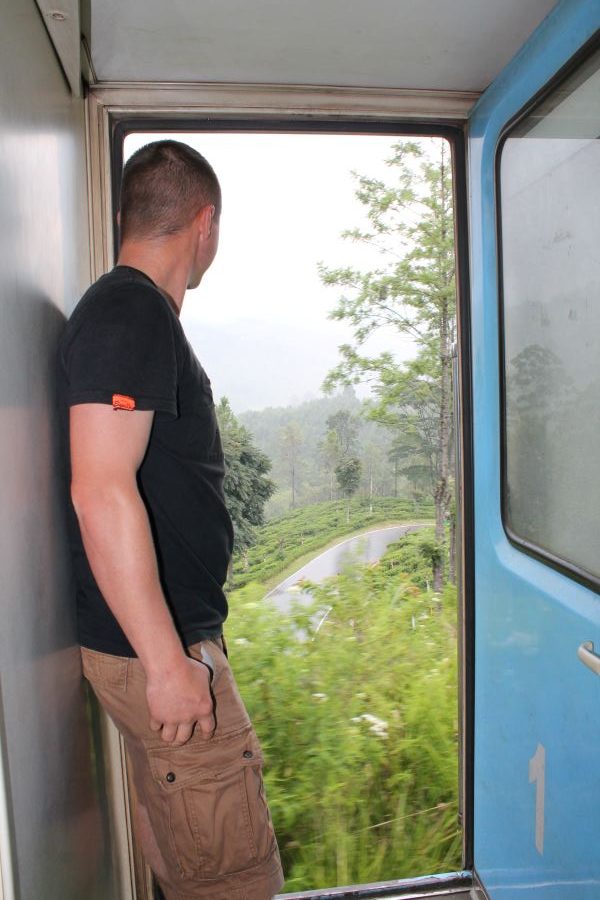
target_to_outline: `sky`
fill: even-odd
[[[323,379],[338,360],[338,346],[353,339],[348,325],[327,319],[340,294],[339,288],[323,286],[318,275],[319,261],[330,267],[353,264],[367,271],[382,264],[377,252],[340,237],[343,230],[367,224],[363,207],[355,197],[356,183],[351,172],[389,180],[391,169],[385,164],[396,138],[382,135],[215,133],[182,134],[131,134],[125,140],[125,159],[146,142],[168,136],[187,141],[210,161],[221,182],[223,201],[218,255],[198,289],[187,292],[180,318],[191,344],[211,380],[215,399],[227,395],[235,412],[294,403],[319,396]],[[410,339],[389,330],[370,339],[367,351],[391,350],[399,360],[410,358],[416,352]],[[368,395],[367,387],[358,393]]]

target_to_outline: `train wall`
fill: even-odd
[[[61,482],[57,443],[53,373],[57,340],[66,317],[89,280],[88,214],[83,100],[72,98],[34,0],[3,0],[0,47],[0,470],[2,477],[0,516],[0,715],[2,852],[2,891],[5,900],[103,900],[115,897],[99,754],[93,747],[93,714],[88,710],[81,678],[60,494]]]

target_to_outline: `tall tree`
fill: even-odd
[[[350,457],[346,456],[340,461],[336,467],[335,472],[341,492],[347,499],[347,510],[346,521],[349,522],[350,514],[350,499],[357,491],[360,483],[361,469],[361,461],[356,457]]]
[[[327,416],[326,423],[327,431],[325,437],[319,446],[319,451],[329,477],[330,491],[330,499],[333,499],[333,484],[337,466],[346,458],[356,454],[358,443],[358,437],[360,418],[347,409],[341,409]]]
[[[222,439],[226,468],[224,487],[227,504],[235,529],[235,552],[244,552],[254,541],[256,528],[264,523],[264,506],[275,490],[275,484],[268,476],[271,466],[271,462],[267,455],[255,446],[251,432],[237,421],[227,398],[222,398],[217,407],[217,415]]]
[[[342,409],[328,416],[326,423],[328,430],[332,431],[336,434],[341,456],[349,456],[355,452],[357,446],[359,426],[359,419],[347,409]]]
[[[302,430],[296,421],[291,421],[281,430],[280,437],[281,448],[285,459],[287,463],[290,480],[291,494],[291,507],[294,508],[296,504],[296,497],[298,473],[299,452],[303,442]]]
[[[333,500],[334,496],[334,483],[335,469],[341,457],[341,452],[338,434],[335,430],[329,428],[324,438],[319,445],[319,454],[322,461],[328,478],[329,486],[329,501]]]
[[[406,427],[398,430],[388,455],[394,469],[395,497],[399,491],[397,487],[399,476],[405,478],[408,483],[411,496],[415,502],[427,495],[432,496],[433,492],[433,486],[434,466],[432,456],[426,453],[423,444],[423,437],[406,421]]]
[[[436,539],[442,548],[445,544],[445,527],[452,501],[452,403],[451,390],[452,354],[455,337],[455,282],[453,200],[448,143],[440,139],[435,158],[424,155],[422,147],[412,141],[399,141],[394,147],[393,156],[387,161],[394,180],[389,182],[358,176],[357,198],[365,208],[369,224],[365,231],[357,228],[343,233],[346,238],[375,247],[381,254],[382,266],[366,273],[354,268],[330,269],[322,265],[319,272],[324,283],[344,290],[330,316],[350,323],[355,341],[340,347],[341,363],[328,374],[324,387],[368,381],[373,385],[375,397],[370,416],[392,428],[398,434],[408,430],[419,443],[418,456],[431,472],[432,493],[436,512]],[[416,359],[398,366],[390,352],[369,358],[362,347],[369,336],[385,325],[413,338],[417,348]],[[445,552],[439,554],[433,586],[439,590],[443,584]]]

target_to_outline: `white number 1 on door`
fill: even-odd
[[[537,851],[543,855],[544,841],[544,824],[545,784],[545,748],[539,742],[534,756],[529,761],[529,783],[536,783],[535,826],[535,843]]]

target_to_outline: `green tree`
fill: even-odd
[[[319,443],[319,453],[325,469],[328,478],[329,488],[329,500],[334,500],[334,482],[335,470],[340,458],[340,448],[338,435],[335,430],[331,429],[327,431],[324,439]]]
[[[375,495],[377,487],[377,480],[381,478],[382,472],[385,466],[384,461],[386,455],[377,443],[372,440],[368,440],[363,447],[363,454],[365,473],[365,479],[364,490],[369,499],[369,512],[373,512],[373,499]]]
[[[394,496],[398,496],[398,481],[401,476],[408,482],[410,495],[414,502],[419,502],[425,495],[432,497],[431,462],[424,453],[421,437],[408,427],[396,430],[392,446],[388,454],[388,458],[393,465],[394,485]]]
[[[339,449],[340,457],[346,457],[356,452],[358,439],[359,423],[358,417],[354,415],[347,409],[341,409],[328,417],[326,421],[327,429],[334,432],[337,437]]]
[[[272,466],[269,457],[255,446],[251,432],[237,421],[228,400],[224,396],[219,403],[216,410],[223,444],[226,468],[224,488],[228,508],[233,521],[235,532],[235,547],[237,552],[243,552],[255,542],[255,528],[264,524],[264,507],[275,488],[274,482],[267,476]]]
[[[381,253],[382,267],[366,273],[354,268],[331,269],[320,265],[320,274],[324,283],[344,290],[329,317],[350,323],[354,333],[354,343],[340,346],[341,361],[328,375],[324,386],[327,391],[338,385],[370,381],[376,396],[369,415],[399,433],[410,432],[418,443],[419,465],[427,466],[431,474],[431,489],[436,511],[436,539],[442,548],[445,543],[445,528],[452,500],[452,408],[451,383],[453,346],[455,339],[455,304],[453,198],[448,144],[440,139],[436,159],[425,158],[422,147],[412,141],[399,141],[388,164],[393,174],[393,183],[359,176],[356,197],[366,209],[369,225],[365,231],[357,228],[344,232],[344,237],[376,248]],[[417,349],[417,358],[400,366],[389,352],[372,358],[363,353],[363,345],[369,336],[385,325],[413,338]],[[436,591],[443,586],[445,553],[440,552],[434,580]]]
[[[280,437],[280,442],[282,453],[287,464],[290,481],[291,495],[291,506],[293,509],[296,505],[296,499],[298,476],[298,472],[300,449],[303,443],[303,436],[302,431],[299,425],[296,421],[291,421],[281,430]]]
[[[341,492],[347,499],[347,521],[349,521],[350,511],[350,499],[357,491],[360,483],[361,471],[362,466],[360,460],[356,457],[343,457],[336,467],[335,472],[339,487]]]

